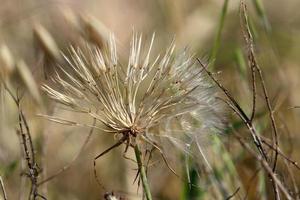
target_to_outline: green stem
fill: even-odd
[[[228,4],[229,0],[224,0],[224,3],[222,9],[221,15],[219,21],[218,27],[217,28],[217,32],[214,39],[213,47],[210,53],[209,62],[208,67],[213,68],[214,64],[217,54],[218,51],[220,46],[221,40],[221,35],[224,25],[225,19],[226,13],[227,15]]]
[[[268,20],[268,18],[264,8],[263,2],[260,0],[253,0],[254,5],[258,14],[262,21],[265,29],[266,29],[267,33],[270,33],[271,31],[271,26]]]
[[[145,168],[142,161],[141,157],[141,153],[139,149],[138,144],[136,144],[134,148],[137,162],[140,175],[142,182],[144,192],[147,200],[152,200],[152,198],[150,188],[148,182],[146,173]]]

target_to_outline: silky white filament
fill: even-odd
[[[60,73],[56,73],[54,80],[59,89],[54,89],[47,85],[42,86],[51,98],[77,112],[84,112],[105,125],[105,131],[113,133],[123,133],[127,131],[132,131],[142,136],[156,142],[163,138],[170,140],[177,148],[187,153],[191,152],[193,143],[198,149],[199,154],[203,154],[200,146],[202,135],[218,131],[222,126],[222,108],[217,101],[215,91],[202,69],[198,64],[193,56],[189,56],[187,52],[175,53],[174,41],[162,55],[152,57],[151,53],[154,42],[155,34],[148,45],[143,45],[142,37],[134,33],[131,43],[128,64],[119,64],[115,38],[111,36],[105,47],[101,50],[88,44],[84,52],[80,49],[70,48],[70,56],[63,56],[71,69],[60,67]]]

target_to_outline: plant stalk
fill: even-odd
[[[218,51],[220,46],[221,40],[221,36],[225,21],[225,17],[227,13],[229,0],[224,0],[224,1],[220,17],[219,22],[217,29],[217,31],[214,40],[213,46],[211,50],[209,60],[208,67],[213,68],[214,66],[215,60],[217,56]]]
[[[146,197],[147,200],[152,200],[152,198],[150,188],[148,182],[146,173],[145,168],[143,164],[141,156],[141,152],[140,152],[138,144],[136,144],[134,148],[135,153],[137,162],[140,175],[141,180],[142,182],[144,193]]]

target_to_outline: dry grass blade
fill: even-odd
[[[267,15],[264,8],[262,0],[252,0],[256,9],[257,12],[261,19],[263,23],[264,27],[268,33],[270,33],[272,29],[267,17]]]
[[[75,14],[73,10],[69,8],[62,8],[60,11],[62,15],[63,15],[65,20],[66,20],[68,24],[70,24],[72,28],[73,28],[77,31],[80,31],[80,22],[79,17]]]
[[[60,63],[62,61],[62,57],[59,49],[58,46],[55,41],[51,35],[43,26],[39,24],[35,24],[34,27],[34,35],[36,39],[36,40],[43,50],[44,51],[46,55],[55,61]]]
[[[6,45],[1,45],[0,50],[0,66],[1,64],[0,70],[0,74],[1,78],[5,80],[5,79],[9,78],[11,74],[12,74],[15,69],[15,65],[13,57],[9,49]]]
[[[18,74],[23,82],[27,88],[29,92],[35,101],[40,105],[42,105],[41,97],[39,92],[38,87],[33,77],[31,72],[25,62],[21,60],[21,61],[18,62],[17,65],[16,64]]]
[[[85,15],[81,15],[80,20],[82,28],[81,26],[81,28],[82,32],[87,39],[94,43],[101,49],[108,40],[109,42],[109,32],[105,25],[95,18],[91,16]]]

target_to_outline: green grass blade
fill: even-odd
[[[221,40],[221,34],[224,26],[225,18],[225,17],[227,13],[229,0],[224,0],[224,3],[222,9],[216,34],[214,40],[213,46],[210,53],[209,62],[209,67],[213,68],[214,64],[217,54],[218,51],[220,46]]]
[[[245,59],[242,51],[239,47],[235,49],[234,54],[234,59],[237,66],[238,70],[240,74],[243,79],[243,80],[247,80],[247,63]]]
[[[261,0],[252,0],[253,3],[255,7],[257,13],[261,19],[264,27],[268,33],[271,32],[271,27],[267,17],[267,15],[264,8],[263,4]]]

